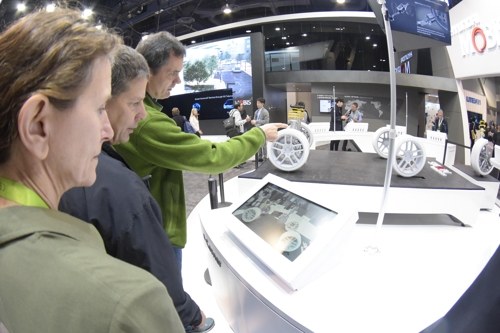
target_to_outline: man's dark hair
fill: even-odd
[[[186,52],[185,48],[182,43],[169,33],[164,31],[149,35],[147,39],[142,39],[135,49],[144,56],[152,73],[157,74],[160,69],[168,63],[171,55],[178,57],[183,57]]]
[[[356,108],[358,108],[358,103],[354,102],[351,104],[356,106]]]
[[[235,102],[234,104],[234,108],[237,109],[240,107],[241,103],[239,102]]]
[[[338,100],[337,98],[335,102],[336,104],[340,102],[344,103],[344,100],[340,98],[338,98]]]
[[[265,104],[266,100],[264,98],[260,97],[256,99],[258,100],[257,101],[263,104]]]

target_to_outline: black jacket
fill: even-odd
[[[96,171],[97,175],[96,182],[90,187],[82,187],[74,188],[65,193],[61,199],[59,206],[59,210],[93,224],[101,234],[108,254],[133,265],[140,267],[150,272],[165,285],[184,326],[196,326],[200,324],[202,319],[199,307],[183,289],[182,283],[175,255],[170,241],[162,227],[162,217],[160,207],[150,193],[143,180],[134,172],[130,168],[120,155],[106,141],[103,145]]]
[[[439,126],[439,120],[437,117],[434,122],[433,129],[434,131],[438,131],[439,130],[440,132],[448,134],[448,126],[447,122],[445,118],[443,118],[443,120],[441,124],[441,126]]]
[[[341,131],[343,130],[342,121],[341,116],[342,118],[343,112],[342,107],[338,107],[335,103],[334,108],[331,112],[330,131],[334,131],[334,121],[335,123],[335,131]]]
[[[171,118],[176,122],[177,126],[181,128],[182,129],[180,130],[184,132],[184,126],[186,119],[185,120],[184,116],[178,115],[174,116]]]

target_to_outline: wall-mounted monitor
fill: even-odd
[[[329,270],[338,263],[342,255],[342,251],[358,218],[357,212],[346,204],[332,203],[327,199],[307,189],[307,184],[293,183],[270,174],[262,179],[258,184],[235,202],[225,213],[224,219],[228,228],[244,246],[248,248],[255,256],[259,260],[267,266],[293,289],[299,289]]]
[[[389,13],[391,27],[392,31],[394,46],[397,51],[411,50],[450,45],[451,41],[450,21],[448,4],[441,0],[386,0],[386,6]],[[371,7],[382,29],[384,29],[384,23],[380,5],[377,0],[368,0],[368,3]]]
[[[320,113],[327,113],[331,112],[331,107],[332,109],[333,104],[332,100],[319,100],[320,108]]]

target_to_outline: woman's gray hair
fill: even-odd
[[[142,55],[132,48],[124,45],[121,45],[115,57],[112,69],[112,96],[115,97],[129,90],[129,83],[135,79],[144,77],[149,78],[150,74],[148,64]]]
[[[142,39],[137,46],[136,50],[143,55],[147,62],[152,73],[157,74],[160,69],[168,63],[171,54],[177,57],[185,56],[186,50],[183,44],[168,32],[163,31],[155,34],[149,35],[146,39]]]

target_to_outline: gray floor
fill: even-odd
[[[208,194],[208,184],[209,174],[204,174],[184,171],[183,173],[185,190],[186,200],[186,212],[188,217],[194,208],[199,202],[202,199]],[[234,168],[227,171],[223,173],[223,177],[224,181],[226,181],[241,174],[255,169],[255,164],[251,162],[247,162],[247,163],[243,165],[241,169]],[[212,175],[217,181],[219,183],[218,175]]]

